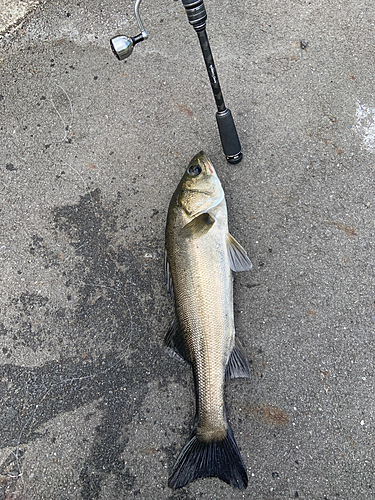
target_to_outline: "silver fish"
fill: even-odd
[[[204,152],[200,152],[191,161],[170,202],[166,230],[166,273],[168,290],[173,293],[176,314],[164,342],[192,366],[196,393],[196,418],[193,434],[181,452],[173,469],[168,483],[171,488],[180,488],[189,482],[202,477],[217,477],[235,487],[245,489],[248,482],[247,473],[227,418],[223,399],[224,383],[227,378],[250,377],[250,371],[246,355],[235,335],[233,300],[232,271],[251,270],[252,264],[243,247],[229,234],[226,203],[223,188],[212,164]]]

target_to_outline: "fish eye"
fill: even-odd
[[[188,173],[193,176],[195,177],[199,175],[201,173],[202,169],[197,165],[193,165],[188,168]]]

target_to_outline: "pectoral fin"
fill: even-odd
[[[174,318],[172,321],[168,331],[164,340],[164,343],[171,352],[180,359],[190,363],[190,361],[183,333],[179,325],[177,318]]]
[[[208,232],[215,223],[215,218],[211,214],[207,213],[202,213],[182,228],[179,234],[183,237],[190,238],[190,237],[199,238]]]
[[[252,263],[243,247],[228,233],[227,238],[227,247],[229,256],[230,264],[232,271],[244,271],[252,269]]]
[[[225,376],[225,380],[232,378],[249,378],[251,377],[249,365],[246,353],[241,344],[239,340],[235,336],[235,344],[226,367]]]

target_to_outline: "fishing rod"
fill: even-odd
[[[225,105],[219,81],[207,35],[206,28],[207,15],[203,0],[182,0],[189,22],[193,27],[197,33],[206,67],[217,108],[216,117],[217,124],[224,153],[228,162],[234,164],[239,163],[242,158],[241,146],[231,111]],[[133,37],[121,35],[115,37],[110,40],[111,47],[116,57],[120,60],[127,58],[132,54],[134,46],[141,41],[145,40],[148,36],[145,30],[139,14],[139,6],[142,0],[136,0],[135,5],[135,14],[141,33]]]

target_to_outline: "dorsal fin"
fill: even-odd
[[[178,319],[175,317],[172,321],[169,328],[165,338],[164,343],[167,347],[173,351],[173,353],[181,359],[189,363],[190,361],[188,352],[186,348],[186,344],[184,339],[184,335],[179,325]]]
[[[165,248],[164,259],[164,264],[165,278],[166,282],[167,290],[172,296],[173,299],[173,283],[171,274],[170,270],[170,266],[168,258],[167,250]]]

